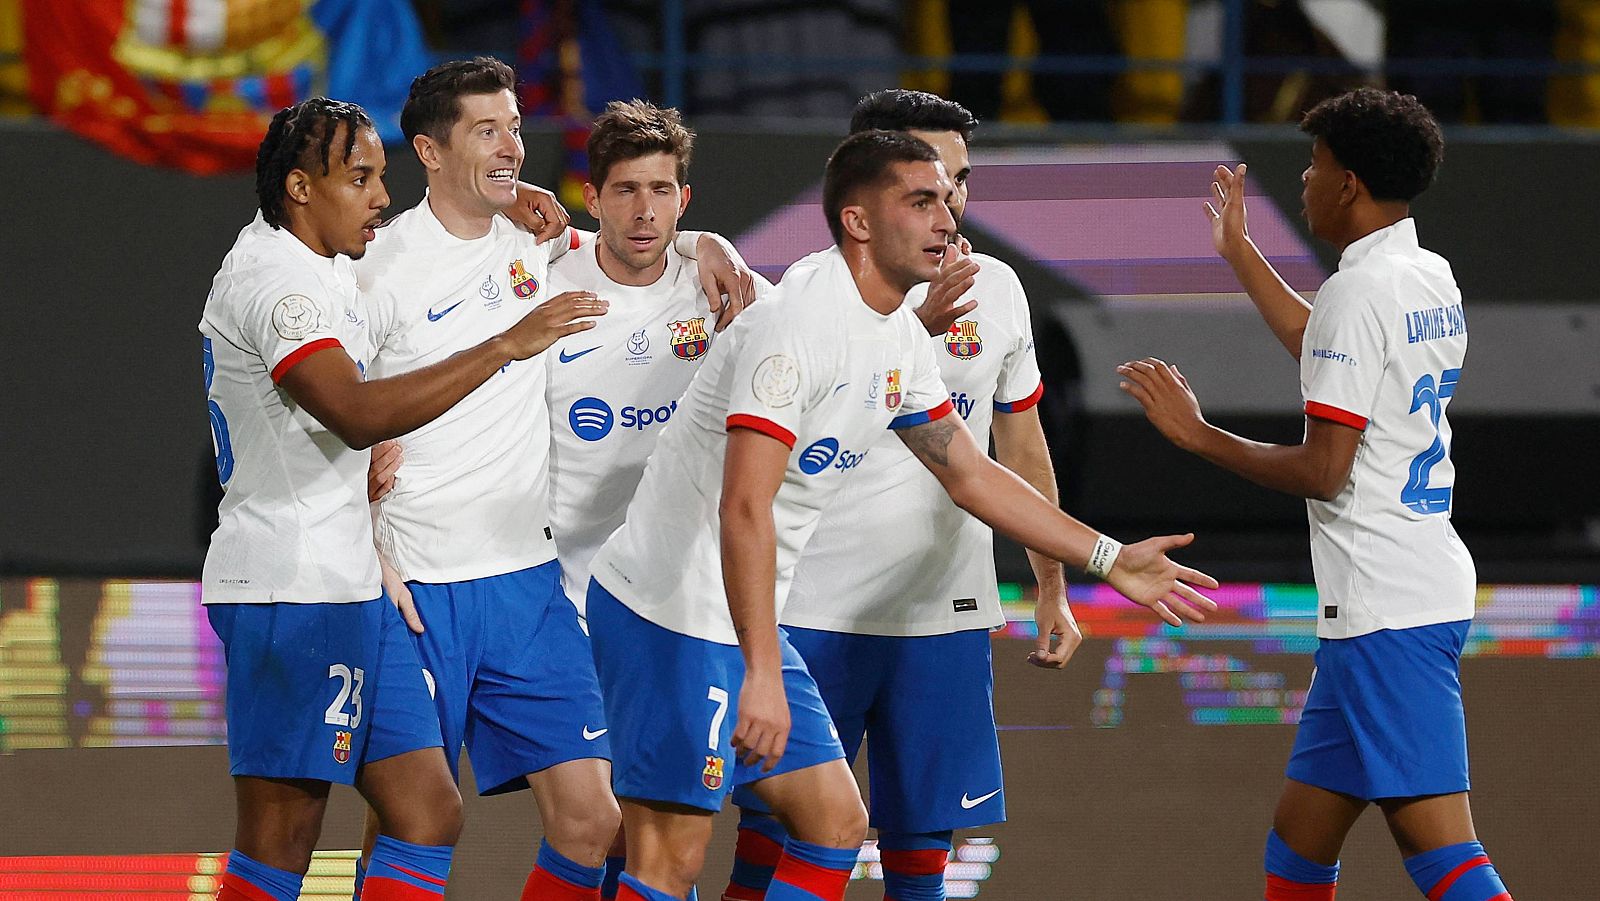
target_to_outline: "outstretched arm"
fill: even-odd
[[[729,428],[725,454],[723,490],[719,510],[723,573],[729,608],[747,670],[738,703],[738,714],[732,741],[736,752],[744,752],[747,766],[765,758],[764,769],[770,772],[785,751],[790,722],[783,686],[775,604],[776,537],[772,506],[784,478],[790,447],[770,435],[747,428]]]
[[[1311,306],[1287,285],[1249,237],[1246,224],[1245,187],[1246,165],[1242,163],[1233,171],[1218,165],[1212,189],[1221,208],[1220,213],[1209,201],[1203,206],[1211,222],[1214,247],[1231,268],[1271,330],[1296,360],[1301,356],[1302,339],[1309,318]]]
[[[1153,357],[1119,365],[1120,387],[1141,403],[1149,420],[1172,443],[1259,485],[1299,497],[1331,501],[1345,486],[1363,434],[1362,430],[1308,415],[1304,442],[1299,445],[1276,445],[1249,440],[1210,425],[1204,418],[1197,400],[1179,368]]]
[[[1015,474],[994,462],[983,452],[959,417],[948,416],[897,431],[903,442],[936,477],[957,505],[1020,544],[1063,562],[1095,572],[1132,601],[1149,608],[1174,626],[1186,619],[1200,623],[1217,606],[1190,586],[1217,587],[1216,581],[1204,573],[1175,564],[1165,556],[1165,550],[1189,544],[1193,535],[1153,538],[1124,548],[1057,508]]]

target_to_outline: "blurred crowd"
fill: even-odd
[[[546,96],[571,95],[574,78],[589,96],[637,89],[661,98],[669,65],[666,17],[679,8],[688,67],[680,99],[689,114],[837,119],[865,91],[895,83],[939,92],[960,101],[988,122],[1216,122],[1227,109],[1222,63],[1242,54],[1247,61],[1235,114],[1249,122],[1289,121],[1314,101],[1357,84],[1378,83],[1415,93],[1446,122],[1600,127],[1600,67],[1592,72],[1551,72],[1561,64],[1600,66],[1600,0],[952,0],[550,0],[412,0],[432,48],[442,54],[494,53],[528,67],[542,53]],[[55,0],[0,0],[0,112],[28,114],[28,55],[21,19],[29,5]],[[228,0],[227,8],[290,4],[311,8],[320,0]],[[97,0],[128,7],[159,7],[162,0]],[[1231,10],[1242,26],[1230,31]],[[1475,72],[1450,71],[1465,63]]]

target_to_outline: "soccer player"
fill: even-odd
[[[885,897],[901,901],[944,899],[943,874],[954,831],[1005,820],[999,747],[993,712],[990,630],[1002,624],[990,528],[958,507],[929,470],[893,435],[884,434],[829,506],[797,566],[781,625],[816,681],[851,762],[869,733],[869,793],[883,868]],[[974,254],[978,269],[971,288],[961,295],[916,289],[907,300],[928,332],[951,400],[979,447],[988,447],[992,419],[996,457],[1054,505],[1058,492],[1036,405],[1042,394],[1026,295],[1014,271],[996,258]],[[877,128],[908,132],[935,147],[954,185],[951,210],[958,226],[967,200],[968,144],[977,121],[963,106],[925,92],[887,89],[862,97],[851,120],[852,133]],[[733,876],[723,899],[745,901],[763,897],[785,838],[782,826],[745,787],[733,796],[743,809]],[[1039,589],[1035,615],[1040,640],[1029,661],[1040,666],[1063,667],[1083,638],[1067,605],[1063,570],[1058,560],[1029,552]]]
[[[825,168],[824,207],[837,247],[792,266],[772,297],[743,314],[696,374],[649,460],[624,522],[593,558],[587,612],[614,750],[614,788],[622,804],[629,856],[618,899],[685,898],[700,871],[714,813],[731,787],[745,783],[784,821],[789,834],[767,898],[840,900],[867,825],[860,795],[815,684],[777,626],[796,560],[832,495],[890,425],[960,504],[1025,544],[1089,568],[1138,602],[1172,618],[1200,619],[1215,606],[1187,584],[1215,585],[1207,576],[1172,563],[1163,553],[1191,537],[1154,538],[1125,548],[1060,512],[1020,479],[987,459],[953,409],[924,326],[902,302],[912,286],[939,277],[934,290],[967,290],[971,271],[952,264],[939,271],[956,226],[946,205],[955,190],[932,147],[904,133],[869,131],[847,138]]]
[[[546,367],[542,361],[508,367],[448,414],[400,439],[404,457],[393,487],[374,507],[381,560],[391,571],[390,592],[407,610],[436,704],[452,774],[465,742],[481,795],[531,788],[545,830],[537,862],[523,890],[524,899],[598,898],[605,856],[621,818],[611,791],[607,731],[587,639],[563,593],[549,501],[550,424],[545,395]],[[500,213],[518,210],[517,178],[524,156],[512,69],[500,60],[484,57],[441,64],[413,81],[401,125],[428,174],[427,198],[391,221],[356,268],[374,335],[371,372],[378,376],[410,372],[470,347],[558,290],[549,272],[550,259],[577,243],[576,232],[542,244]]]
[[[1306,114],[1300,127],[1313,137],[1310,166],[1302,173],[1304,212],[1312,234],[1341,250],[1340,264],[1309,306],[1282,281],[1248,237],[1243,166],[1217,169],[1213,187],[1222,209],[1206,204],[1216,248],[1234,271],[1276,337],[1299,362],[1306,423],[1303,444],[1287,446],[1255,443],[1209,425],[1177,366],[1152,358],[1119,366],[1123,388],[1142,404],[1150,421],[1174,444],[1257,483],[1307,499],[1312,558],[1321,609],[1316,667],[1266,849],[1266,899],[1334,899],[1340,848],[1349,829],[1370,802],[1381,808],[1414,882],[1431,901],[1508,901],[1511,897],[1476,837],[1470,812],[1465,723],[1459,683],[1459,658],[1474,609],[1474,562],[1449,522],[1454,472],[1447,407],[1459,381],[1467,344],[1467,321],[1449,263],[1420,246],[1408,203],[1431,184],[1442,156],[1442,136],[1434,117],[1412,96],[1364,88],[1323,102]]]
[[[369,445],[430,423],[510,363],[540,353],[558,337],[584,329],[605,304],[588,294],[572,294],[500,323],[502,328],[454,357],[397,378],[365,380],[369,318],[357,295],[352,259],[363,255],[389,199],[383,187],[384,151],[370,120],[359,106],[314,97],[275,115],[257,155],[258,217],[242,231],[215,277],[200,324],[208,406],[224,498],[204,568],[202,599],[226,653],[230,769],[236,785],[237,833],[218,897],[227,901],[295,900],[318,837],[331,783],[355,784],[383,823],[364,897],[384,900],[442,895],[460,822],[460,799],[451,779],[416,652],[394,607],[383,595],[365,493]]]
[[[596,238],[563,255],[551,268],[562,283],[605,296],[612,305],[601,326],[545,354],[551,431],[550,470],[551,521],[556,534],[564,587],[582,619],[592,557],[605,540],[620,524],[660,433],[677,409],[678,401],[717,336],[698,272],[674,248],[678,221],[690,201],[688,171],[695,138],[676,111],[637,100],[611,103],[595,121],[586,147],[591,181],[583,189],[588,212],[600,223]],[[623,857],[608,856],[602,897],[614,897]],[[752,276],[757,297],[772,289],[763,278]]]

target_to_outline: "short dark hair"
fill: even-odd
[[[1443,156],[1443,136],[1437,120],[1415,96],[1365,87],[1322,101],[1305,114],[1300,125],[1301,130],[1321,140],[1342,166],[1357,174],[1375,200],[1410,201],[1432,184]]]
[[[966,108],[958,103],[928,92],[899,89],[886,89],[867,94],[858,101],[851,119],[850,132],[855,133],[874,129],[896,131],[914,130],[931,131],[954,131],[960,133],[964,141],[970,141],[979,120]]]
[[[259,147],[256,160],[256,191],[263,220],[275,229],[286,224],[285,196],[285,178],[295,168],[309,171],[319,164],[323,176],[330,172],[331,146],[341,123],[346,126],[342,158],[347,158],[353,151],[359,128],[373,128],[373,122],[363,108],[356,104],[314,96],[275,114]]]
[[[823,205],[829,228],[836,244],[843,244],[842,210],[860,190],[875,186],[883,181],[894,164],[909,162],[939,162],[939,156],[932,146],[922,140],[904,132],[877,129],[851,134],[835,149],[827,161],[823,186]]]
[[[500,59],[480,55],[469,60],[456,60],[439,64],[412,80],[407,100],[401,112],[401,128],[408,142],[421,133],[442,144],[447,144],[451,130],[461,115],[461,98],[468,95],[494,94],[506,89],[515,92],[516,78],[514,70]]]
[[[680,185],[687,183],[688,168],[692,156],[695,134],[683,124],[680,112],[674,108],[661,108],[647,101],[635,99],[628,101],[611,101],[594,123],[586,145],[590,181],[598,187],[603,186],[612,167],[616,164],[658,153],[673,155],[677,161],[677,178]]]

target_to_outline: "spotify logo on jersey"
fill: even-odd
[[[580,438],[587,441],[598,441],[606,437],[612,429],[615,419],[612,409],[604,400],[593,397],[585,397],[574,402],[569,412],[569,423],[575,434]]]
[[[799,467],[806,475],[814,475],[824,470],[832,463],[839,453],[839,444],[836,439],[828,437],[817,440],[802,451],[799,457]]]

